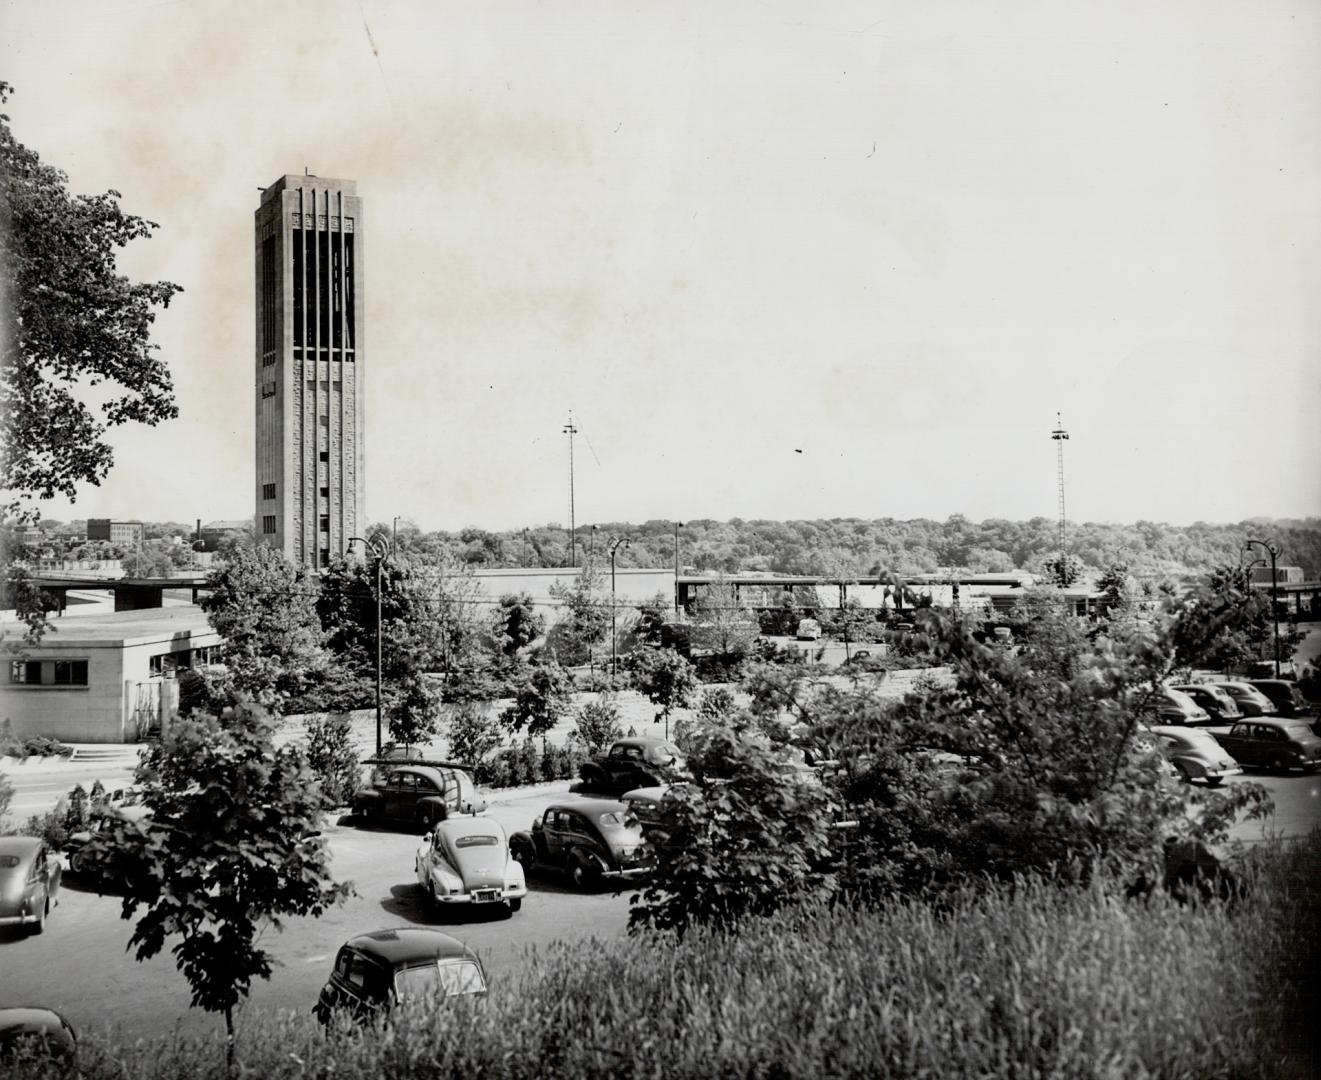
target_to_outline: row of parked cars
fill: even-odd
[[[1213,785],[1247,767],[1283,772],[1321,768],[1321,720],[1293,681],[1282,679],[1249,679],[1182,683],[1164,687],[1156,709],[1160,724],[1151,729],[1168,761],[1186,780],[1201,779]]]

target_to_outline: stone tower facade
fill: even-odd
[[[279,547],[293,563],[318,571],[345,554],[349,539],[365,528],[363,381],[365,348],[362,204],[353,181],[287,174],[263,190],[255,218],[256,533],[258,541]]]

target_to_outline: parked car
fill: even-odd
[[[547,870],[567,872],[578,887],[586,887],[606,880],[631,879],[645,875],[652,868],[653,856],[645,842],[641,826],[632,816],[624,803],[607,799],[590,799],[570,804],[553,804],[533,823],[530,831],[515,832],[510,838],[510,851],[526,871]]]
[[[1283,717],[1307,717],[1313,715],[1313,708],[1302,693],[1296,682],[1284,679],[1263,678],[1248,680],[1248,684],[1269,699],[1275,707],[1277,715]]]
[[[42,1007],[0,1007],[0,1064],[9,1058],[43,1053],[54,1060],[70,1066],[76,1056],[77,1040],[74,1030],[67,1020],[57,1011]]]
[[[1207,713],[1211,722],[1219,724],[1231,723],[1243,716],[1233,698],[1226,692],[1218,687],[1207,684],[1180,684],[1171,688],[1188,696],[1193,702]]]
[[[663,800],[688,790],[693,790],[692,785],[682,782],[674,784],[636,788],[621,795],[620,800],[640,826],[645,834],[661,822]]]
[[[1291,771],[1295,769],[1314,769],[1321,766],[1321,738],[1313,733],[1307,723],[1301,720],[1269,717],[1258,717],[1236,723],[1227,734],[1217,736],[1226,750],[1244,767],[1264,768],[1279,772]]]
[[[1155,712],[1158,723],[1166,725],[1190,725],[1211,723],[1210,715],[1187,694],[1181,690],[1164,686],[1151,702],[1151,709]]]
[[[96,804],[92,807],[89,828],[68,835],[62,850],[70,873],[80,874],[96,869],[86,864],[85,852],[93,836],[117,820],[135,821],[144,820],[150,816],[150,808],[140,802],[141,792],[134,787],[117,790],[109,794],[105,802]],[[101,877],[111,872],[108,868],[101,868]]]
[[[1235,701],[1244,717],[1267,716],[1275,715],[1276,708],[1269,698],[1246,682],[1236,681],[1219,681],[1212,684],[1222,689]]]
[[[478,955],[460,941],[434,928],[402,927],[355,936],[339,949],[329,978],[320,993],[314,1013],[326,1025],[341,1010],[359,1021],[367,1021],[401,1001],[434,993],[444,997],[486,993],[486,977]]]
[[[469,815],[449,817],[435,825],[425,837],[415,856],[415,868],[418,881],[434,906],[503,904],[511,913],[519,910],[527,890],[523,866],[511,857],[504,828],[490,817]]]
[[[450,814],[480,812],[485,809],[485,802],[479,799],[470,774],[463,768],[445,763],[433,765],[409,764],[392,768],[382,786],[362,789],[355,798],[353,811],[367,821],[392,821],[410,823],[426,831]]]
[[[634,736],[616,740],[605,755],[583,764],[579,769],[584,788],[611,793],[620,793],[640,787],[653,786],[687,778],[687,767],[679,748],[672,743],[659,738]]]
[[[61,863],[44,839],[30,836],[0,836],[0,926],[24,926],[37,935],[44,931],[46,920],[56,903],[61,880]]]
[[[1218,786],[1225,777],[1241,774],[1243,770],[1237,762],[1210,732],[1194,728],[1170,726],[1160,726],[1150,729],[1157,742],[1157,748],[1185,781],[1202,779],[1210,786]]]
[[[796,639],[801,641],[821,639],[822,629],[818,620],[810,618],[804,618],[799,621],[796,631]]]

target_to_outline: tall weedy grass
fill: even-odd
[[[1258,854],[1245,872],[1247,896],[1234,903],[1178,904],[1161,895],[1128,902],[1117,885],[1099,880],[1086,889],[1064,888],[1032,879],[961,892],[939,906],[900,900],[869,910],[801,908],[749,924],[735,935],[693,930],[680,941],[664,936],[552,945],[529,952],[519,975],[499,978],[488,997],[401,1010],[384,1029],[321,1032],[309,1017],[249,1018],[239,1031],[239,1075],[268,1078],[575,1077],[1034,1077],[1293,1078],[1313,1075],[1318,998],[1314,989],[1321,939],[1321,831],[1299,844]],[[83,1047],[83,1074],[95,1078],[224,1077],[223,1042],[172,1040]]]

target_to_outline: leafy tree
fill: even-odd
[[[449,709],[448,732],[449,754],[474,771],[484,759],[502,745],[503,737],[498,724],[487,702],[475,701],[465,701]]]
[[[727,723],[738,711],[734,693],[728,688],[721,685],[703,690],[697,709],[697,714],[700,719],[709,723]]]
[[[610,626],[611,600],[601,572],[592,566],[585,566],[578,572],[572,585],[557,582],[550,586],[549,593],[560,605],[561,617],[552,629],[552,639],[559,662],[572,665],[585,661],[594,662],[594,651],[608,635]]]
[[[697,689],[698,682],[692,665],[673,649],[660,649],[644,648],[630,655],[627,660],[628,669],[634,687],[661,710],[657,717],[664,720],[668,737],[670,714],[674,708],[688,705]]]
[[[538,663],[530,666],[516,694],[513,703],[500,715],[503,723],[510,732],[524,732],[529,736],[546,735],[569,710],[572,700],[572,684],[566,672],[557,663]]]
[[[586,703],[578,712],[574,733],[589,754],[594,756],[603,752],[616,740],[623,735],[618,707],[611,695],[602,695],[599,700]]]
[[[154,544],[140,549],[133,549],[121,556],[121,564],[126,576],[135,577],[163,577],[168,575],[175,564],[168,549]]]
[[[846,649],[846,657],[851,656],[851,644],[857,642],[868,642],[873,640],[876,627],[875,613],[862,607],[857,598],[849,598],[844,606],[831,613],[827,620],[830,633],[843,641]]]
[[[78,484],[99,485],[113,464],[113,450],[106,436],[109,428],[132,422],[154,425],[177,415],[169,371],[148,338],[158,308],[165,308],[180,287],[169,282],[135,283],[117,272],[116,252],[134,240],[149,237],[157,225],[122,211],[115,190],[96,196],[74,196],[67,189],[67,177],[15,139],[5,115],[0,115],[0,295],[6,296],[0,330],[0,411],[7,419],[7,432],[0,449],[0,488],[14,494],[4,513],[19,511],[27,498],[76,497]],[[79,388],[85,382],[111,387],[99,405],[89,404]],[[0,80],[0,104],[7,100],[12,88]]]
[[[0,599],[0,606],[15,611],[17,623],[25,627],[21,637],[14,637],[7,627],[0,628],[0,640],[6,652],[21,652],[24,648],[38,645],[50,627],[46,612],[57,609],[58,604],[54,597],[34,584],[28,571],[24,568],[11,563],[5,567],[3,595]]]
[[[693,626],[691,640],[694,648],[710,651],[727,671],[737,666],[750,654],[759,626],[733,584],[722,581],[712,585],[693,605]]]
[[[662,821],[652,840],[657,854],[656,868],[630,913],[630,929],[647,927],[680,932],[700,923],[730,928],[749,917],[769,914],[792,901],[833,892],[830,841],[832,811],[826,789],[803,775],[772,749],[721,726],[700,726],[690,746],[688,760],[696,781],[692,789],[679,789],[662,803]]]
[[[306,722],[307,738],[307,763],[318,779],[325,806],[329,808],[351,805],[362,780],[358,754],[353,744],[351,718],[346,712],[310,714]]]
[[[537,612],[532,597],[525,592],[517,594],[506,594],[502,596],[493,617],[494,627],[501,651],[508,656],[515,655],[542,635],[545,630],[545,617]]]
[[[284,917],[318,915],[352,893],[352,884],[332,881],[327,844],[319,829],[324,797],[302,749],[295,744],[273,746],[274,722],[260,709],[241,705],[221,719],[206,717],[178,721],[159,744],[149,746],[135,775],[151,817],[135,821],[112,819],[89,843],[88,858],[111,874],[122,892],[122,918],[131,919],[142,909],[128,944],[140,961],[150,959],[168,945],[191,988],[193,1005],[224,1014],[232,1066],[235,1007],[248,995],[253,977],[270,978],[273,960],[257,943],[265,928],[281,929]]]
[[[3,820],[8,811],[14,792],[13,785],[9,782],[4,774],[0,772],[0,825],[3,825]]]
[[[264,706],[281,711],[289,699],[305,693],[323,675],[328,663],[314,600],[314,585],[306,571],[289,563],[280,551],[264,545],[233,549],[227,561],[207,577],[210,593],[200,601],[214,629],[224,640],[222,655],[234,693],[250,695]]]
[[[387,710],[388,729],[392,739],[404,743],[405,747],[428,742],[439,733],[440,715],[440,697],[427,678],[420,674],[415,674],[396,686]]]

